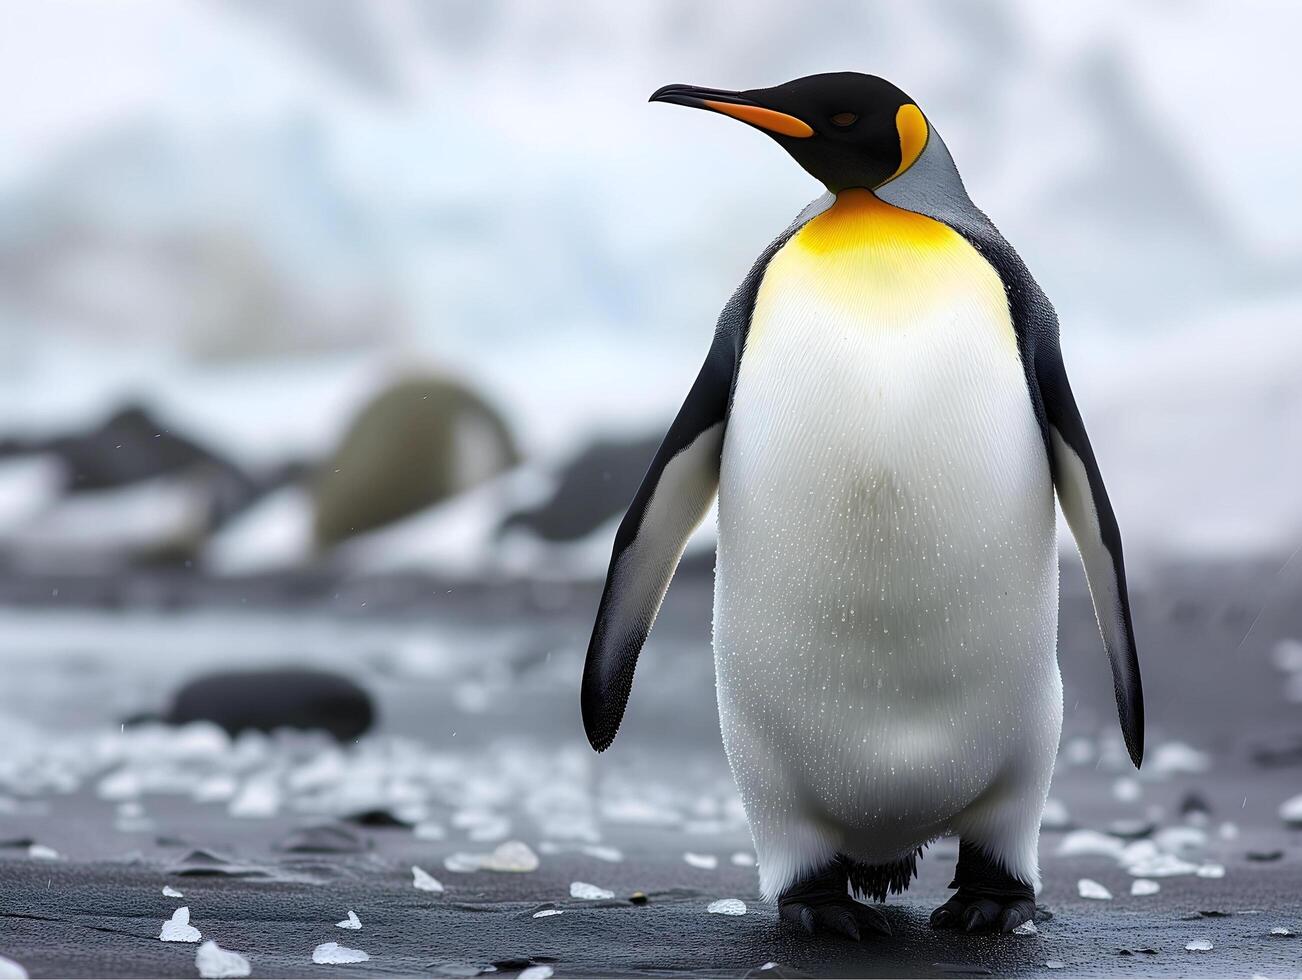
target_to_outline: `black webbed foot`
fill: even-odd
[[[867,934],[893,935],[889,922],[879,909],[855,901],[848,893],[848,874],[841,860],[836,860],[825,870],[792,886],[783,893],[778,902],[780,918],[799,927],[809,934],[835,934],[857,942]]]
[[[1032,887],[1011,876],[974,845],[961,840],[959,858],[954,879],[949,886],[958,889],[950,899],[932,913],[929,924],[934,928],[962,930],[967,932],[990,931],[1008,933],[1024,923],[1034,919],[1036,906]]]

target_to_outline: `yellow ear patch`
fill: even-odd
[[[918,158],[927,144],[929,129],[926,120],[919,108],[915,104],[907,103],[898,108],[896,119],[896,125],[900,143],[901,163],[888,180],[893,179],[907,170]]]

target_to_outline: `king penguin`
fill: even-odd
[[[969,197],[945,143],[916,103],[893,84],[869,74],[833,72],[747,92],[671,84],[651,99],[727,115],[769,135],[827,190],[766,248],[723,310],[705,361],[620,525],[585,664],[581,700],[585,732],[598,752],[610,746],[623,716],[639,655],[689,536],[719,497],[713,638],[721,735],[755,841],[762,897],[777,902],[780,917],[808,931],[850,937],[891,930],[877,904],[908,887],[923,847],[943,834],[960,837],[953,895],[930,915],[933,928],[1008,932],[1032,918],[1039,884],[1038,835],[1062,726],[1062,683],[1056,656],[1058,584],[1054,491],[1078,544],[1112,673],[1122,733],[1135,766],[1143,754],[1143,703],[1119,529],[1064,368],[1055,311],[1012,247]]]

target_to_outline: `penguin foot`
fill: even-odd
[[[932,928],[973,932],[991,932],[1008,933],[1024,923],[1034,919],[1036,907],[1032,887],[1010,875],[976,846],[961,840],[959,858],[955,876],[949,887],[959,889],[948,901],[933,911],[929,921]]]
[[[893,935],[889,921],[879,909],[863,904],[851,898],[847,891],[848,877],[843,864],[838,860],[823,872],[797,883],[783,893],[778,902],[779,919],[794,924],[808,934],[834,934],[857,942],[868,934]]]

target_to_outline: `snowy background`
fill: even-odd
[[[22,566],[85,568],[89,557],[177,555],[219,575],[298,566],[322,558],[312,539],[312,486],[363,403],[412,371],[459,378],[502,413],[526,466],[449,509],[446,493],[393,533],[332,560],[360,571],[562,568],[566,574],[598,574],[613,526],[609,519],[563,554],[533,537],[493,531],[505,511],[555,492],[557,474],[595,440],[654,440],[694,376],[720,306],[759,250],[819,189],[775,147],[739,126],[645,102],[666,81],[751,88],[826,69],[868,70],[895,80],[920,102],[950,144],[973,196],[1018,248],[1060,309],[1067,359],[1136,566],[1194,552],[1288,554],[1302,537],[1298,436],[1302,431],[1302,201],[1296,164],[1302,133],[1293,122],[1300,73],[1292,51],[1302,12],[1283,3],[906,4],[395,2],[39,4],[6,7],[0,38],[5,153],[0,156],[0,434],[18,447],[0,458],[0,550]],[[237,475],[235,496],[166,467],[81,488],[47,440],[89,433],[126,406],[142,407],[148,424],[196,443]],[[645,448],[622,467],[639,470]]]

